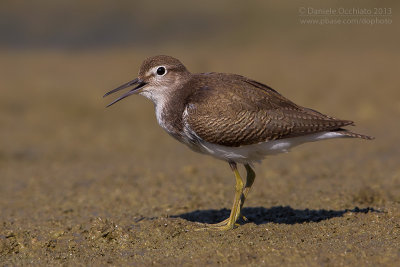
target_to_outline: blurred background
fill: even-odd
[[[107,109],[103,108],[114,98],[102,99],[104,93],[136,77],[141,62],[147,57],[159,54],[170,55],[180,59],[191,72],[225,72],[242,74],[269,85],[296,103],[339,118],[354,120],[357,126],[354,131],[377,137],[372,143],[358,140],[306,145],[288,155],[272,158],[257,167],[259,175],[273,178],[256,181],[263,188],[275,186],[266,198],[260,190],[248,204],[266,206],[276,203],[313,208],[353,207],[354,194],[368,185],[386,201],[400,201],[399,149],[400,111],[399,71],[400,67],[399,2],[395,1],[156,1],[101,0],[93,1],[50,0],[21,1],[1,0],[0,8],[0,220],[8,223],[12,217],[21,227],[37,229],[47,217],[49,226],[51,220],[75,222],[93,216],[118,217],[120,213],[155,217],[171,208],[173,214],[200,208],[229,208],[233,179],[226,164],[194,153],[168,136],[157,124],[152,103],[142,97],[131,97]],[[309,182],[322,173],[330,177],[339,166],[343,177],[326,181],[345,195],[337,195],[337,190],[316,192],[328,197],[315,202],[307,199],[315,191]],[[209,190],[205,182],[213,184],[218,198],[204,197]],[[348,12],[342,16],[320,15],[328,9]],[[305,193],[290,191],[302,184]],[[356,172],[353,179],[345,179],[350,171]],[[359,14],[365,9],[374,12],[368,15]],[[295,177],[298,185],[288,186]],[[325,183],[320,188],[330,188]]]
[[[29,159],[46,156],[65,157],[70,154],[83,157],[83,150],[107,157],[105,149],[133,142],[130,136],[150,131],[155,123],[151,104],[143,98],[132,98],[108,110],[102,109],[111,99],[101,100],[103,93],[135,77],[142,61],[149,56],[165,54],[179,58],[192,72],[205,72],[212,71],[238,73],[266,83],[297,103],[315,108],[338,117],[354,120],[371,134],[392,134],[383,126],[395,124],[400,111],[397,74],[399,63],[399,51],[398,22],[395,17],[398,4],[394,1],[365,1],[361,4],[329,2],[321,4],[317,1],[299,1],[294,4],[277,1],[254,1],[250,3],[239,1],[107,1],[6,1],[0,2],[1,104],[0,158],[5,160],[16,156]],[[381,22],[373,25],[360,22],[345,24],[320,24],[323,20],[314,15],[320,9],[366,9],[374,11],[377,7],[390,16],[378,16]],[[154,128],[156,138],[165,138],[158,128]],[[114,135],[126,135],[130,140],[125,140]],[[344,18],[357,19],[359,15],[355,14]],[[319,19],[316,24],[303,19]]]

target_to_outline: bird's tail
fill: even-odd
[[[374,137],[365,135],[352,132],[346,129],[339,129],[334,132],[336,132],[340,133],[347,137],[355,138],[359,138],[368,140],[372,140],[376,138]]]

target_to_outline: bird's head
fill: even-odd
[[[105,94],[104,97],[120,90],[134,86],[136,86],[106,106],[108,107],[125,98],[133,94],[140,94],[145,96],[150,99],[155,103],[169,94],[190,75],[189,71],[186,68],[179,60],[169,56],[161,55],[152,57],[146,59],[142,64],[137,78],[118,87]]]

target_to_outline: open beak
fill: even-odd
[[[137,86],[121,96],[106,106],[107,107],[108,107],[125,98],[133,94],[134,94],[141,88],[147,84],[138,78],[135,79],[120,86],[106,93],[103,97],[105,97],[111,94],[121,90],[132,86],[137,85]]]

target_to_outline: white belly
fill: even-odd
[[[237,147],[231,147],[214,144],[204,141],[200,141],[200,148],[197,148],[196,151],[208,154],[219,159],[241,163],[249,163],[258,162],[265,158],[267,155],[271,155],[288,152],[291,148],[304,143],[317,141],[327,139],[346,137],[346,136],[338,132],[322,132],[309,135],[284,139],[269,141],[256,144]]]

